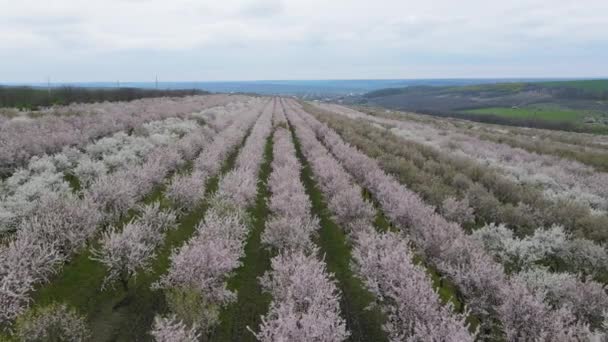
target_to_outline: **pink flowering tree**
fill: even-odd
[[[263,317],[259,332],[254,334],[259,341],[345,341],[350,334],[346,329],[345,321],[340,316],[339,293],[335,283],[327,272],[324,263],[316,258],[315,253],[308,255],[300,251],[281,253],[271,260],[273,270],[263,276],[261,280],[263,288],[272,295],[273,299],[268,313]]]

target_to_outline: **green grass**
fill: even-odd
[[[70,187],[74,193],[79,193],[82,187],[79,178],[72,173],[65,173],[64,176],[64,180],[68,182],[70,186]]]
[[[41,306],[54,302],[66,303],[87,317],[93,337],[92,341],[142,341],[150,340],[148,334],[154,315],[167,310],[164,294],[160,290],[154,291],[150,289],[150,285],[166,272],[170,264],[169,258],[173,249],[180,246],[194,233],[197,223],[202,219],[209,204],[204,200],[199,207],[179,219],[177,228],[168,232],[164,243],[157,251],[157,255],[149,272],[140,274],[129,282],[129,291],[125,292],[120,285],[102,292],[101,287],[106,271],[104,265],[90,259],[90,248],[78,255],[62,269],[61,273],[50,283],[37,290],[33,297],[35,305]],[[208,180],[206,187],[206,199],[217,189],[219,175]],[[148,203],[158,200],[167,205],[161,189],[157,189],[144,200]],[[223,166],[220,175],[232,168],[238,151],[234,151]]]
[[[319,234],[315,241],[320,248],[322,255],[318,256],[323,258],[327,266],[328,271],[332,273],[338,282],[338,286],[342,295],[341,300],[341,312],[346,321],[347,327],[351,334],[349,341],[386,341],[387,337],[382,328],[385,318],[377,308],[368,310],[368,306],[374,302],[374,296],[366,290],[361,280],[356,277],[350,267],[351,259],[351,248],[347,242],[347,238],[344,232],[332,219],[322,194],[313,178],[313,173],[301,150],[292,128],[291,129],[297,155],[303,166],[301,177],[312,203],[313,212],[320,218],[320,227]]]
[[[270,269],[270,252],[262,246],[260,236],[264,229],[266,220],[269,214],[267,203],[270,194],[267,184],[271,169],[273,145],[272,137],[269,137],[265,147],[264,162],[261,167],[259,177],[261,181],[258,184],[258,192],[255,204],[249,211],[252,222],[252,228],[245,246],[245,255],[242,260],[243,264],[228,282],[228,288],[237,291],[237,301],[224,309],[220,314],[220,323],[209,340],[214,341],[255,341],[254,335],[246,329],[247,325],[256,332],[261,321],[261,316],[267,312],[271,299],[270,295],[262,292],[258,279],[266,271]]]
[[[426,86],[422,85],[418,86],[411,86],[403,88],[389,88],[372,91],[364,95],[364,97],[371,98],[403,94],[438,95],[467,95],[484,93],[487,96],[504,96],[514,94],[526,90],[530,85],[530,83],[514,82],[510,82],[506,83],[486,84],[453,86]]]
[[[474,114],[485,114],[520,119],[532,119],[565,122],[571,122],[575,123],[580,122],[584,119],[585,114],[577,111],[561,109],[527,108],[517,108],[495,107],[490,108],[484,108],[468,110],[463,112]]]

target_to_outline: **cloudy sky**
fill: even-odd
[[[284,79],[422,78],[525,77],[608,77],[608,0],[512,0],[498,1],[476,0],[255,0],[113,0],[95,1],[73,0],[0,0],[0,82],[40,82],[48,76],[57,81],[152,81],[155,75],[166,81]]]

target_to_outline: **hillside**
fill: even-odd
[[[457,86],[441,86],[437,87],[421,86],[403,88],[381,89],[347,101],[353,103],[419,112],[434,115],[458,117],[478,121],[523,126],[602,133],[608,132],[608,80],[584,80],[580,81],[518,82]]]

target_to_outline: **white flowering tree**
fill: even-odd
[[[272,270],[264,275],[261,279],[261,283],[265,291],[271,294],[273,299],[268,313],[263,317],[259,332],[255,333],[256,338],[261,341],[345,341],[349,336],[344,319],[340,317],[339,293],[334,281],[326,271],[324,262],[317,259],[314,252],[309,256],[301,251],[294,251],[281,253],[271,260]]]
[[[158,202],[140,208],[141,213],[139,217],[129,222],[121,229],[117,227],[113,227],[103,234],[98,249],[94,249],[92,259],[100,262],[106,266],[107,274],[104,280],[103,288],[117,281],[120,283],[127,292],[129,280],[139,272],[147,270],[155,256],[155,251],[158,246],[163,243],[166,231],[175,224],[176,217],[173,212],[160,210]]]
[[[155,316],[153,328],[150,333],[156,342],[197,342],[200,338],[200,334],[197,332],[195,327],[188,329],[184,323],[177,320],[176,316],[168,317]]]

